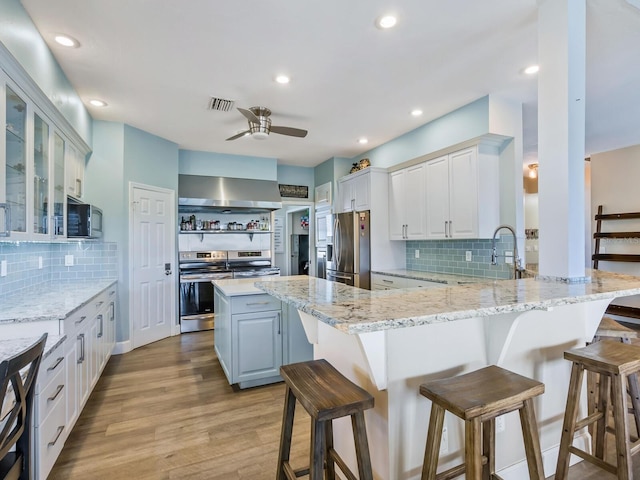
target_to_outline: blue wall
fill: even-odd
[[[29,75],[75,129],[87,144],[91,147],[92,137],[92,119],[78,95],[57,62],[27,13],[22,6],[19,0],[0,0],[0,41],[23,67]]]
[[[486,96],[475,101],[430,122],[388,142],[353,158],[352,161],[369,158],[373,166],[385,168],[401,163],[468,140],[489,133],[489,97]]]
[[[286,166],[277,166],[277,180],[279,184],[308,186],[308,200],[313,201],[314,199],[314,188],[315,184],[314,173],[314,169],[308,167]]]
[[[124,129],[124,179],[127,183],[131,181],[169,189],[177,191],[178,186],[179,160],[179,153],[177,144],[125,124]]]

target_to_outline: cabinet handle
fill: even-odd
[[[109,319],[110,321],[114,321],[115,317],[115,306],[114,302],[111,302],[110,305]]]
[[[450,219],[449,224],[449,238],[453,238],[452,231],[452,222]]]
[[[51,366],[47,368],[47,371],[51,371],[55,370],[60,363],[64,360],[64,357],[58,357],[55,363]]]
[[[78,197],[82,197],[82,182],[79,178],[75,180],[76,184],[76,193]]]
[[[383,279],[381,280],[385,283],[390,283],[390,284],[394,283],[393,281],[385,279]]]
[[[266,305],[270,303],[268,301],[264,301],[262,302],[247,302],[246,304],[247,306],[262,305]]]
[[[5,224],[4,231],[0,233],[0,237],[8,237],[10,236],[11,224],[11,209],[9,204],[5,203],[0,203],[0,208],[4,210],[5,213],[4,218],[5,216]]]
[[[97,308],[101,307],[104,303],[104,301],[101,301],[96,303],[96,308]]]
[[[79,320],[75,321],[76,326],[77,325],[83,322],[86,318],[86,316],[81,316],[81,318]]]
[[[109,296],[111,296],[115,294],[115,290],[111,290],[113,291],[110,291]]]
[[[278,319],[278,335],[282,334],[281,333],[281,313],[279,312],[277,313]]]
[[[98,317],[100,324],[100,330],[97,334],[97,338],[101,338],[103,335],[103,316],[102,314],[98,316]]]
[[[47,398],[47,402],[50,402],[55,400],[64,388],[64,387],[63,383],[62,385],[58,385],[55,394]]]
[[[64,431],[64,425],[62,426],[58,426],[57,431],[57,433],[55,437],[52,441],[48,443],[48,447],[51,447],[55,445],[63,431]]]
[[[77,361],[78,365],[84,362],[85,358],[85,334],[81,334],[77,336],[77,340],[81,340],[81,353],[80,357]]]

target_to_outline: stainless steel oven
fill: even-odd
[[[233,271],[233,278],[254,278],[268,276],[280,276],[280,268],[272,266],[271,261],[271,252],[267,250],[263,251],[258,250],[256,251],[228,251],[229,268]]]
[[[215,324],[214,297],[214,289],[212,280],[233,278],[233,272],[227,268],[227,251],[209,251],[205,252],[179,252],[180,287],[179,296],[181,333],[213,329]]]

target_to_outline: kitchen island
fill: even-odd
[[[373,394],[376,402],[375,408],[365,412],[375,478],[390,480],[419,479],[424,452],[430,404],[418,391],[419,385],[427,380],[454,376],[494,364],[545,383],[547,391],[535,403],[546,475],[551,475],[555,468],[571,364],[563,360],[563,352],[591,339],[609,302],[617,297],[640,293],[640,278],[590,270],[591,283],[569,283],[540,279],[502,280],[430,289],[403,289],[371,292],[315,278],[283,277],[276,281],[255,283],[257,287],[299,310],[309,341],[314,344],[314,358],[325,358],[347,377]],[[497,433],[497,468],[504,480],[528,478],[518,416],[508,413],[504,418],[504,430]],[[440,468],[445,469],[461,462],[461,448],[464,443],[462,422],[447,413],[445,420],[447,435],[442,444]],[[355,460],[348,422],[335,421],[337,447],[352,466]],[[588,436],[584,434],[575,441],[589,442]]]

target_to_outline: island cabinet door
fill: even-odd
[[[282,320],[280,311],[269,311],[252,313],[232,315],[233,329],[233,383],[255,380],[279,375],[279,369],[282,364]]]

